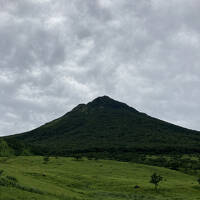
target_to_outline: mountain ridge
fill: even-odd
[[[46,151],[50,154],[68,155],[75,152],[90,153],[96,153],[103,152],[109,156],[115,152],[115,154],[123,154],[123,152],[161,152],[166,153],[175,151],[180,152],[193,152],[200,151],[199,145],[200,143],[200,132],[181,127],[152,117],[144,113],[140,112],[124,103],[115,100],[107,96],[101,96],[86,104],[80,104],[61,117],[43,125],[31,131],[15,135],[4,137],[7,141],[12,143],[12,140],[16,140],[24,143],[30,146],[36,154],[41,154]]]

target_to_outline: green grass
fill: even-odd
[[[200,199],[200,187],[196,181],[197,177],[188,175],[175,171],[163,168],[155,167],[139,164],[113,161],[103,160],[96,161],[92,160],[75,161],[73,158],[50,158],[49,164],[44,164],[43,157],[15,157],[7,160],[0,157],[0,170],[5,170],[1,178],[10,181],[14,180],[16,183],[12,185],[4,186],[0,186],[0,200],[196,200]],[[158,194],[154,190],[154,186],[148,182],[153,172],[156,172],[164,177],[164,181],[160,185]],[[138,189],[134,189],[135,184],[141,187]]]

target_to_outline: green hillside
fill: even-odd
[[[94,161],[85,159],[81,161],[75,161],[74,158],[50,158],[49,162],[45,164],[42,157],[15,157],[7,159],[5,158],[0,158],[0,170],[5,170],[0,177],[0,200],[83,200],[164,200],[195,200],[200,199],[200,185],[197,184],[196,177],[187,175],[179,172],[163,168],[131,163],[103,160]],[[154,191],[154,186],[149,181],[153,172],[156,172],[164,177],[163,182],[161,182],[158,193]],[[138,184],[138,189],[134,188]]]
[[[122,157],[128,153],[140,152],[145,153],[171,153],[175,152],[184,153],[195,153],[200,152],[200,132],[187,129],[153,118],[132,108],[125,104],[114,100],[106,96],[98,98],[87,104],[80,104],[71,111],[63,116],[32,131],[16,135],[5,137],[9,145],[13,146],[13,143],[21,142],[31,147],[33,152],[40,155],[44,154],[71,155],[74,153],[91,154],[93,153],[98,154],[105,158],[114,156]]]

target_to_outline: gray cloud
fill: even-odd
[[[198,113],[200,109],[199,101],[200,97],[199,89],[200,81],[200,26],[198,22],[200,5],[199,0],[171,0],[167,1],[155,0],[129,0],[125,1],[119,0],[76,0],[72,1],[60,0],[56,1],[50,0],[21,0],[15,1],[9,0],[0,2],[0,98],[0,135],[12,134],[29,130],[62,115],[79,103],[87,102],[98,96],[106,94],[114,98],[125,102],[139,110],[148,114],[179,125],[194,129],[200,129]]]

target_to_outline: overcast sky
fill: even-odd
[[[135,108],[152,116],[189,128],[200,130],[200,33],[200,0],[194,0],[69,0],[0,0],[0,120],[0,135],[12,134],[30,130],[51,120],[61,116],[80,103],[87,103],[98,96],[107,95],[113,98],[126,103]]]

